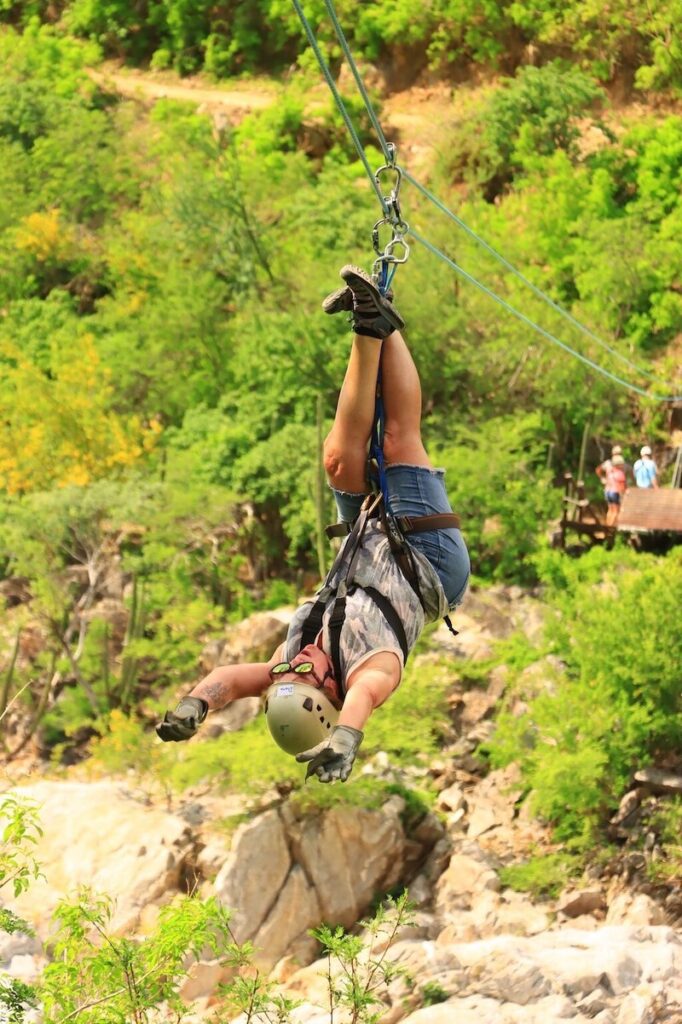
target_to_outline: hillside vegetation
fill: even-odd
[[[0,102],[0,571],[9,609],[3,629],[0,715],[12,704],[10,753],[36,734],[47,757],[70,757],[96,730],[106,734],[112,710],[138,730],[195,677],[201,643],[247,612],[289,601],[318,577],[317,506],[331,520],[331,500],[315,489],[320,431],[329,426],[348,351],[347,325],[319,310],[343,262],[369,263],[377,204],[340,118],[322,87],[288,4],[275,0],[232,4],[36,2],[2,5]],[[402,203],[407,221],[501,297],[600,365],[644,389],[652,383],[632,363],[674,388],[682,311],[682,118],[673,111],[682,73],[675,23],[679,5],[612,4],[544,2],[540,16],[526,3],[455,4],[445,0],[425,6],[383,2],[338,7],[358,55],[392,74],[402,67],[455,80],[474,75],[485,87],[452,86],[458,114],[444,125],[430,184],[468,225],[555,300],[601,335],[629,365],[578,333],[406,184]],[[619,387],[562,351],[417,246],[394,284],[424,388],[425,438],[434,459],[444,466],[480,582],[546,583],[560,624],[586,619],[589,639],[574,646],[569,630],[547,640],[566,665],[567,689],[529,705],[532,727],[566,755],[548,772],[549,748],[524,746],[527,718],[505,720],[494,759],[521,757],[540,812],[584,843],[616,801],[632,766],[679,748],[679,559],[634,558],[619,548],[597,560],[585,578],[547,566],[544,537],[560,506],[559,475],[576,464],[585,423],[591,424],[595,457],[617,440],[630,448],[668,438],[668,407]],[[163,100],[150,107],[96,85],[87,71],[113,55],[131,64],[223,75],[255,70],[276,75],[277,103],[232,125],[217,126],[192,106]],[[113,564],[125,579],[128,607],[122,624],[90,611]],[[598,642],[644,613],[650,628],[628,647],[623,680],[618,649]],[[637,116],[618,117],[608,101],[615,82],[638,91]],[[357,97],[347,98],[373,167],[383,162]],[[600,581],[613,600],[590,601]],[[322,27],[335,69],[339,57]]]

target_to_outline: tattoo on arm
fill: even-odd
[[[222,708],[229,702],[229,683],[221,681],[213,681],[198,684],[193,694],[207,701],[210,709],[215,710]]]

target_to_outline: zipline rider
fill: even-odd
[[[339,398],[334,423],[324,447],[324,466],[338,506],[339,524],[330,530],[348,535],[315,601],[300,606],[294,615],[286,640],[266,663],[232,665],[213,669],[156,727],[162,741],[189,740],[211,710],[217,710],[238,699],[266,694],[267,721],[275,741],[300,762],[309,762],[306,778],[315,773],[321,782],[348,779],[370,714],[384,703],[400,683],[403,667],[426,622],[447,616],[463,599],[469,576],[469,556],[444,488],[444,470],[434,469],[421,440],[421,386],[415,365],[400,331],[405,324],[392,303],[363,270],[347,265],[340,273],[346,284],[323,300],[326,313],[350,312],[354,335],[349,361]],[[375,402],[380,372],[384,422],[377,458],[383,462],[382,491],[373,496],[367,481],[368,445],[376,427]]]

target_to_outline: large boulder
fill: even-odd
[[[49,932],[51,916],[59,900],[83,885],[107,894],[115,900],[113,926],[116,931],[125,932],[136,928],[143,908],[179,888],[184,864],[195,850],[187,822],[161,809],[140,803],[118,783],[110,782],[42,781],[12,790],[13,795],[31,800],[38,805],[42,836],[33,851],[42,873],[25,894],[9,902],[11,909],[30,922],[43,939]]]
[[[376,893],[388,891],[399,880],[404,865],[406,844],[400,817],[401,801],[394,801],[377,810],[339,806],[308,816],[299,816],[288,806],[268,811],[237,830],[230,855],[215,881],[215,889],[222,903],[232,911],[232,930],[238,942],[250,940],[256,948],[255,960],[261,968],[268,969],[287,954],[307,963],[317,948],[307,932],[322,922],[351,926],[368,909]]]

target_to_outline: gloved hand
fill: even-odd
[[[334,727],[328,740],[326,739],[314,747],[295,756],[298,763],[309,762],[306,774],[306,780],[315,773],[319,780],[324,783],[336,780],[345,782],[349,776],[360,745],[364,737],[363,732],[348,726],[339,725]]]
[[[200,698],[188,696],[181,699],[174,711],[167,711],[162,722],[156,726],[156,733],[162,741],[183,741],[192,737],[206,717],[209,706],[207,702]]]

